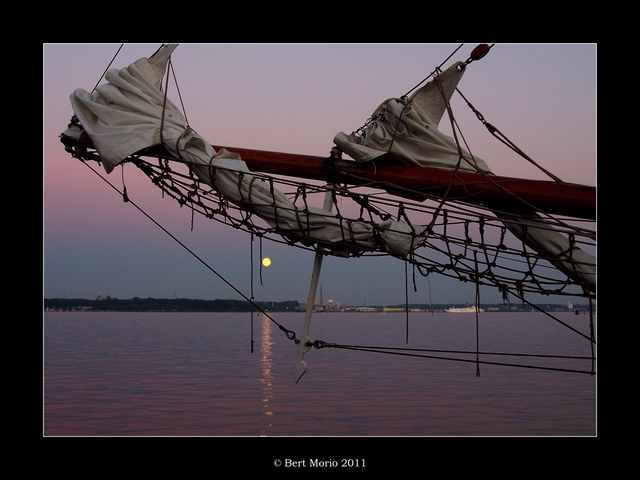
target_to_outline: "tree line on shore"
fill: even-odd
[[[253,308],[246,300],[226,299],[207,300],[180,298],[144,298],[134,297],[130,299],[119,299],[106,296],[91,300],[78,298],[73,299],[57,298],[44,299],[44,311],[107,311],[130,312],[159,311],[199,312],[249,312]],[[304,306],[295,300],[279,301],[255,301],[256,305],[265,311],[276,312],[291,312],[304,310]],[[465,306],[465,304],[437,304],[432,305],[422,304],[410,304],[407,308],[440,311],[454,306],[456,307]],[[570,310],[583,312],[589,309],[589,305],[573,305],[569,309],[567,305],[543,305],[544,310],[557,311]],[[520,305],[504,305],[481,305],[482,307],[497,311],[531,310],[531,306],[527,307]],[[404,305],[393,305],[392,307],[404,308]]]
[[[72,299],[58,298],[44,299],[44,311],[66,311],[79,310],[102,311],[125,311],[129,312],[144,311],[172,311],[195,312],[249,312],[252,307],[246,300],[225,299],[207,300],[179,298],[144,298],[134,297],[130,299],[119,299],[108,297],[93,300],[87,299]],[[256,305],[266,311],[294,311],[300,302],[295,301],[271,302],[255,301]]]

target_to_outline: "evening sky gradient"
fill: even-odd
[[[329,155],[334,135],[341,130],[348,133],[362,126],[382,100],[406,94],[457,48],[456,44],[180,44],[171,58],[189,124],[212,144],[323,156]],[[81,163],[66,153],[58,138],[73,114],[68,96],[78,87],[91,91],[120,46],[113,44],[44,44],[43,49],[43,283],[44,297],[94,298],[98,295],[126,298],[134,297],[241,298]],[[484,59],[471,64],[458,87],[479,111],[532,158],[565,181],[596,186],[596,74],[597,46],[593,44],[497,44]],[[131,165],[123,171],[128,196],[239,289],[250,293],[250,237],[246,234],[196,216],[191,232],[191,212],[163,195]],[[345,304],[387,305],[405,302],[404,263],[392,258],[345,259],[326,257],[321,276],[324,299],[332,298]],[[264,241],[262,254],[271,258],[271,266],[262,269],[262,286],[258,277],[258,245],[254,243],[255,297],[259,300],[305,300],[313,261],[313,253]],[[459,99],[454,96],[453,109],[473,152],[485,160],[496,175],[543,179],[545,175],[498,143]],[[417,293],[410,286],[410,303],[460,303],[474,300],[474,286],[431,275],[428,279],[416,275]],[[160,44],[125,45],[111,68],[123,68],[140,57],[151,55]],[[481,302],[494,303],[502,301],[499,292],[483,288]],[[476,44],[465,44],[451,60],[465,60]],[[122,170],[117,167],[107,178],[118,187],[123,186]],[[168,94],[177,105],[181,103],[170,85]]]

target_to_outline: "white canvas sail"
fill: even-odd
[[[465,69],[463,62],[457,62],[440,74],[437,79],[426,84],[406,100],[393,98],[385,101],[372,114],[370,122],[359,132],[348,135],[340,131],[334,138],[334,143],[344,152],[358,162],[370,162],[386,153],[394,158],[410,165],[426,166],[438,168],[453,169],[459,164],[459,170],[490,173],[488,166],[483,160],[459,149],[454,139],[440,131],[438,127],[451,96],[464,73]]]
[[[438,126],[446,109],[451,97],[466,69],[463,62],[457,62],[438,75],[407,99],[388,99],[375,110],[366,126],[359,131],[348,135],[340,131],[333,140],[338,148],[358,162],[370,162],[385,154],[411,165],[485,173],[491,175],[491,171],[484,160],[460,148],[454,139],[438,130]],[[596,284],[596,259],[570,243],[566,236],[556,231],[541,217],[534,215],[524,218],[495,212],[514,235],[535,251],[543,255],[564,274],[588,286],[589,290],[595,292]]]

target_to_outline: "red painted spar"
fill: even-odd
[[[321,180],[380,188],[399,195],[414,197],[417,192],[425,195],[462,201],[512,213],[522,213],[528,204],[532,209],[552,214],[565,215],[578,218],[596,220],[596,187],[562,182],[524,179],[466,172],[454,172],[436,168],[404,165],[384,156],[378,158],[375,163],[360,163],[331,157],[327,158],[314,156],[231,147],[213,146],[217,150],[223,148],[239,154],[251,171],[290,176],[315,180]]]

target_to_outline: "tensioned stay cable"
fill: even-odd
[[[410,94],[426,81],[440,70],[441,67],[459,50],[461,49],[464,44],[460,44],[447,58],[426,77],[415,86],[406,93],[403,97],[408,97],[409,93]]]
[[[475,313],[476,335],[476,376],[480,378],[480,374],[479,345],[479,319],[480,297],[480,286],[478,281],[476,281],[475,286]],[[474,250],[474,261],[475,265],[476,277],[478,274],[478,270],[477,251]]]
[[[122,192],[93,168],[84,161],[85,165],[123,197],[124,201],[130,203],[144,215],[199,261],[207,268],[247,301],[251,306],[261,312],[282,330],[287,336],[290,339],[298,342],[295,332],[287,329],[276,321],[265,311],[255,303],[253,296],[253,284],[252,287],[252,296],[249,298],[214,269],[159,223],[128,197],[125,186]],[[110,67],[124,46],[122,43],[91,92],[94,92]],[[169,75],[167,75],[167,84],[165,90],[165,103],[167,98],[168,82]],[[176,80],[176,85],[184,112],[184,106]],[[175,82],[175,72],[169,62],[169,69],[173,74]],[[251,342],[251,350],[253,353],[253,336]],[[124,186],[124,171],[122,171],[122,178]],[[163,110],[162,120],[164,120],[164,105]],[[160,131],[161,135],[163,130],[161,126]],[[253,273],[253,264],[251,267]],[[184,113],[186,118],[186,110]]]
[[[251,296],[251,300],[254,300],[254,290],[253,275],[254,271],[253,262],[253,246],[254,236],[251,232],[250,241],[250,280]],[[254,351],[254,325],[253,310],[253,306],[251,306],[251,340],[250,338],[251,346],[251,353],[255,352]]]
[[[115,60],[119,53],[122,49],[124,46],[124,44],[121,44],[111,61],[103,73],[94,87],[91,93],[95,92],[96,89],[106,74],[108,70]]]
[[[158,222],[127,196],[125,191],[121,191],[92,167],[83,161],[82,163],[85,165],[106,183],[123,197],[124,201],[131,204],[164,232],[213,273],[217,276],[243,298],[252,306],[262,313],[285,333],[289,339],[298,342],[295,332],[286,328],[274,319],[263,309],[236,287],[232,284],[188,247]]]
[[[474,355],[478,353],[482,355],[509,356],[520,357],[529,357],[555,359],[584,360],[596,360],[590,356],[545,355],[531,354],[523,354],[491,352],[427,349],[409,348],[367,346],[355,345],[343,345],[316,341],[313,345],[316,349],[325,348],[335,348],[347,350],[394,355],[464,362],[489,365],[514,367],[564,372],[571,373],[579,373],[595,375],[594,370],[581,370],[569,368],[543,366],[541,365],[529,365],[473,359],[458,358],[426,354],[433,353],[463,354]]]

